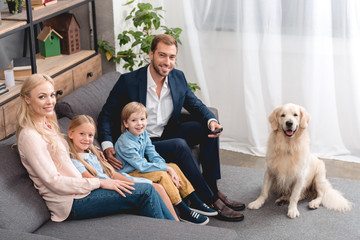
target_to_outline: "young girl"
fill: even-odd
[[[151,184],[153,185],[176,220],[178,221],[178,218],[168,196],[167,195],[163,187],[159,184],[153,183],[148,179],[132,177],[125,173],[117,173],[114,169],[104,158],[93,144],[93,142],[96,132],[96,125],[94,121],[90,116],[84,115],[79,115],[74,117],[69,125],[68,132],[68,143],[70,147],[70,151],[71,159],[76,167],[84,178],[92,178],[96,177],[102,179],[116,179],[131,182],[139,182]]]
[[[143,177],[149,179],[162,185],[169,196],[171,201],[179,211],[179,215],[180,220],[202,225],[207,224],[209,220],[206,216],[216,216],[218,212],[210,208],[198,198],[193,187],[176,164],[172,163],[166,164],[164,159],[157,153],[146,131],[147,119],[147,110],[143,104],[136,102],[131,102],[123,108],[121,116],[121,127],[122,133],[115,145],[116,158],[122,161],[123,167],[120,171],[135,177]],[[182,201],[182,197],[191,202],[190,208]],[[148,159],[144,158],[146,154]]]
[[[128,181],[113,179],[83,178],[70,159],[69,147],[64,137],[60,132],[54,108],[56,101],[53,79],[44,74],[33,74],[24,81],[20,93],[20,104],[17,115],[17,144],[22,163],[28,172],[30,177],[39,193],[43,198],[50,212],[52,221],[60,222],[69,219],[78,219],[102,216],[134,210],[145,216],[157,218],[174,220],[172,215],[152,185],[143,183],[132,183]]]

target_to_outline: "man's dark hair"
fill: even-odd
[[[178,50],[178,47],[176,39],[170,35],[166,34],[160,34],[156,36],[155,36],[152,41],[151,46],[151,51],[154,52],[155,52],[156,49],[159,42],[161,42],[167,45],[172,46],[170,45],[174,45],[176,46],[176,50]]]

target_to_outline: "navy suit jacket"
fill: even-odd
[[[128,103],[134,101],[140,102],[146,106],[147,86],[147,66],[132,72],[122,74],[110,93],[108,98],[98,118],[98,133],[100,142],[107,141],[116,142],[121,133],[121,112],[124,106]],[[173,102],[173,112],[165,129],[177,128],[180,123],[180,114],[183,107],[190,112],[192,118],[206,125],[208,120],[211,118],[215,118],[215,116],[194,94],[189,87],[183,72],[175,69],[173,69],[168,76],[168,81]]]

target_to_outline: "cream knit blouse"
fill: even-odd
[[[54,133],[54,140],[58,141],[58,146],[56,150],[52,150],[50,144],[46,143],[39,133],[35,129],[24,129],[20,131],[18,142],[18,147],[22,163],[27,170],[36,188],[45,201],[48,208],[51,214],[51,219],[57,222],[64,221],[69,215],[72,207],[73,199],[79,199],[88,195],[91,191],[100,187],[100,182],[98,178],[83,178],[72,162],[69,155],[69,148],[67,143],[63,137],[59,136]]]

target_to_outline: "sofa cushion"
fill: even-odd
[[[22,232],[11,230],[4,229],[0,229],[0,239],[3,240],[21,240],[19,239],[28,240],[58,240],[58,238],[48,237],[50,236],[44,236],[36,234]]]
[[[207,226],[199,226],[192,224],[167,220],[163,220],[133,215],[121,214],[115,214],[117,215],[81,220],[75,220],[60,222],[48,222],[34,233],[63,239],[136,239],[140,240],[157,239],[163,239],[182,240],[187,239],[210,240],[225,240],[238,239],[238,236],[236,232],[230,229]]]
[[[25,169],[22,164],[16,147],[12,147],[10,144],[6,146],[0,146],[1,157],[0,158],[0,228],[15,230],[21,232],[32,232],[39,228],[42,224],[50,219],[50,214],[42,198],[34,186]]]
[[[91,116],[96,122],[99,114],[103,106],[104,105],[111,90],[120,76],[121,74],[118,72],[110,72],[74,91],[60,100],[55,106],[55,110],[59,118],[63,117],[67,117],[71,119],[76,115],[85,114]]]
[[[65,138],[67,136],[68,128],[71,121],[71,119],[67,117],[63,117],[59,119],[58,118],[58,122],[59,128],[61,132],[61,133],[65,134]]]

